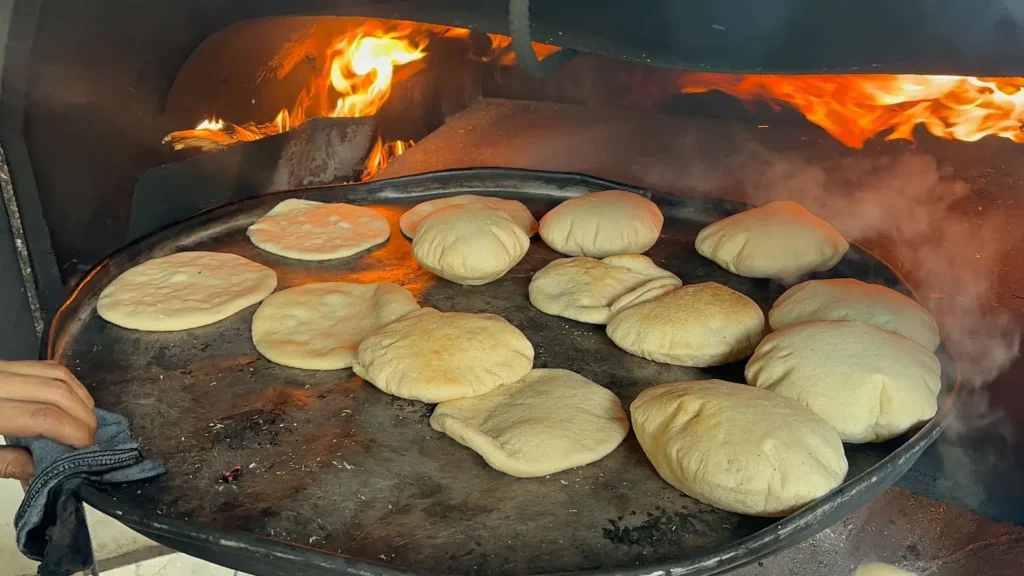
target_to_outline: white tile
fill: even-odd
[[[127,566],[102,572],[102,576],[235,576],[236,571],[216,565],[179,553],[155,558]]]

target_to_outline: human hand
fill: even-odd
[[[46,437],[56,442],[76,448],[89,447],[94,441],[97,423],[93,410],[95,402],[80,381],[65,367],[53,361],[0,361],[0,434],[21,437]],[[0,446],[0,478],[13,478],[28,482],[34,474],[33,461],[28,451],[18,447]]]

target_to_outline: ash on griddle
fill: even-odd
[[[634,545],[646,548],[655,547],[664,543],[672,542],[678,539],[677,531],[686,529],[692,525],[691,515],[681,512],[671,513],[659,507],[657,513],[647,512],[647,519],[635,526],[623,526],[623,516],[616,519],[608,519],[609,527],[602,528],[603,537],[612,543],[630,546]]]
[[[226,442],[229,448],[233,449],[254,448],[278,444],[281,431],[287,428],[279,426],[284,416],[283,411],[276,409],[267,410],[249,410],[231,415],[217,422],[213,431],[215,442]]]
[[[415,418],[429,418],[432,412],[434,405],[424,403],[420,401],[401,398],[396,396],[390,396],[387,401],[390,408],[398,410],[398,414],[400,418],[410,417]]]

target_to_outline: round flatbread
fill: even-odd
[[[422,266],[435,274],[455,283],[474,286],[488,283],[501,277],[518,263],[528,251],[530,242],[529,237],[504,210],[473,203],[449,206],[436,211],[423,219],[418,228],[413,243],[413,256]]]
[[[812,280],[793,286],[778,298],[769,313],[769,325],[775,331],[808,321],[831,320],[857,320],[913,340],[932,352],[941,343],[937,323],[930,313],[918,302],[896,291],[880,285],[867,283],[854,279],[840,279]]]
[[[107,286],[100,294],[97,305],[98,315],[111,323],[127,328],[146,331],[176,331],[212,324],[262,300],[273,292],[277,284],[277,276],[272,269],[234,254],[197,251],[179,253],[147,261],[126,271]]]
[[[414,298],[406,289],[391,283],[361,284],[330,282],[303,285],[278,292],[267,298],[255,312],[252,323],[252,339],[257,350],[274,363],[296,368],[315,370],[333,370],[350,367],[355,360],[357,348],[364,337],[419,307]]]
[[[779,395],[747,386],[718,380],[664,384],[646,389],[631,403],[630,410],[635,435],[659,475],[675,488],[700,501],[731,512],[759,516],[781,516],[794,512],[843,483],[848,467],[841,440],[829,424],[798,403]]]
[[[609,190],[582,195],[565,201],[547,213],[540,221],[539,232],[546,244],[560,253],[572,256],[585,256],[600,258],[618,254],[636,254],[644,252],[652,247],[660,235],[664,218],[656,204],[639,194],[617,190]]]
[[[247,234],[253,244],[265,251],[288,258],[310,261],[328,260],[349,256],[386,241],[390,235],[390,226],[385,218],[370,208],[340,203],[323,203],[300,199],[287,199],[277,205],[248,228]]]
[[[774,278],[789,281],[814,271],[828,270],[837,264],[847,252],[849,245],[839,232],[825,221],[815,216],[798,203],[790,201],[776,201],[732,216],[705,227],[697,236],[695,245],[698,252],[732,273],[751,278]]]
[[[426,217],[436,211],[449,206],[465,204],[476,204],[502,210],[520,226],[528,237],[536,233],[538,225],[535,219],[526,206],[519,201],[474,195],[461,195],[434,199],[419,204],[402,214],[399,221],[402,232],[409,238],[414,238],[420,222]]]
[[[533,306],[544,313],[593,324],[606,324],[610,318],[612,305],[621,297],[655,280],[661,285],[681,286],[681,282],[675,275],[659,267],[648,257],[636,254],[613,255],[600,260],[587,257],[580,257],[556,259],[534,274],[529,286],[529,297]]]
[[[757,304],[744,295],[719,284],[710,282],[680,287],[651,299],[639,302],[614,314],[605,330],[615,344],[629,353],[655,361],[682,366],[697,367],[715,366],[737,361],[751,354],[764,334],[764,316]]]
[[[518,382],[502,385],[485,394],[442,403],[437,406],[430,420],[431,426],[480,454],[491,467],[510,475],[523,478],[543,476],[597,461],[613,451],[628,433],[629,425],[619,399],[607,389],[575,373],[560,369],[534,369]]]
[[[357,360],[353,367],[355,373],[383,391],[400,397],[434,403],[483,394],[501,385],[517,381],[532,369],[534,353],[531,343],[518,329],[499,316],[491,314],[443,313],[431,308],[420,308],[364,338],[359,346]]]
[[[781,394],[804,404],[832,425],[845,443],[878,442],[893,438],[933,417],[937,410],[937,396],[941,386],[939,361],[931,352],[912,340],[858,321],[820,321],[800,324],[770,334],[763,340],[746,366],[745,375],[749,384]]]

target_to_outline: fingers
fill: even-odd
[[[97,424],[95,415],[91,406],[87,405],[70,384],[63,380],[39,376],[20,374],[10,372],[4,373],[0,371],[0,403],[4,400],[11,400],[51,405],[64,412],[69,416],[78,420],[94,433]],[[6,428],[5,420],[0,419],[0,429]],[[7,433],[14,435],[23,435],[13,431]]]
[[[94,412],[94,401],[76,377],[66,368],[54,362],[20,362],[0,361],[0,434],[25,437],[45,437],[78,449],[93,444],[97,424]]]
[[[22,448],[4,446],[0,446],[0,478],[15,479],[27,483],[31,481],[34,474],[34,466],[32,458],[29,452]]]
[[[44,437],[75,448],[82,448],[93,444],[95,435],[95,420],[90,424],[72,416],[56,405],[18,400],[5,399],[0,401],[0,434],[24,437]]]
[[[94,400],[83,385],[71,371],[64,366],[52,360],[45,361],[0,361],[0,379],[3,372],[32,376],[43,377],[62,381],[69,385],[90,409],[95,406]]]

